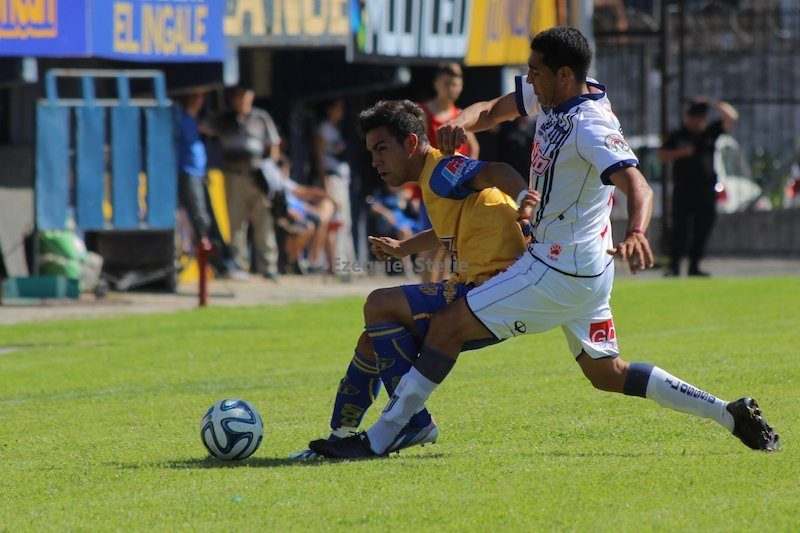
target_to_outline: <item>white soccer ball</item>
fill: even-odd
[[[202,418],[200,432],[202,442],[211,455],[222,460],[239,460],[247,458],[257,450],[263,438],[263,422],[261,416],[248,402],[238,399],[226,399],[212,405]]]

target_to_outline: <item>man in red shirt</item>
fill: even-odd
[[[428,139],[434,148],[438,148],[436,130],[458,116],[461,111],[455,104],[463,90],[463,74],[461,66],[457,63],[443,63],[438,66],[434,76],[433,83],[435,94],[435,98],[419,104],[425,114]],[[442,247],[419,254],[423,267],[421,274],[423,282],[437,282],[442,280],[447,272],[447,253]],[[473,132],[467,132],[467,141],[457,148],[458,152],[468,157],[479,158],[479,144]],[[431,225],[423,204],[420,206],[419,225],[421,230],[429,229]],[[419,197],[419,189],[415,186],[414,197]]]

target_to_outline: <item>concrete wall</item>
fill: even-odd
[[[0,250],[9,276],[26,276],[28,272],[25,255],[24,242],[25,236],[33,231],[34,223],[33,164],[32,148],[28,146],[0,146]]]
[[[708,248],[709,255],[777,256],[783,257],[800,256],[800,208],[770,211],[723,214],[719,215]]]
[[[800,208],[792,208],[772,211],[756,212],[744,212],[718,215],[718,219],[708,245],[708,256],[730,256],[753,257],[763,256],[776,257],[800,257]],[[666,253],[660,242],[660,219],[652,219],[648,236],[657,255]],[[619,242],[624,236],[627,223],[623,220],[614,220],[613,225],[614,242]]]

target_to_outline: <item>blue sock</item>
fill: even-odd
[[[410,331],[398,323],[385,323],[366,327],[376,354],[379,374],[390,398],[400,380],[412,367],[419,354],[420,345]],[[425,427],[431,423],[431,416],[427,409],[424,409],[412,417],[409,424],[415,427]]]
[[[330,426],[334,431],[341,427],[347,427],[358,428],[367,410],[372,404],[380,389],[381,383],[376,363],[368,359],[356,351],[345,375],[340,382],[336,397],[331,419]]]

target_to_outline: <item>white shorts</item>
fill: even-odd
[[[601,276],[590,278],[574,277],[554,270],[526,252],[507,270],[493,277],[466,295],[466,303],[477,319],[481,322],[500,340],[528,333],[541,333],[561,325],[571,351],[576,358],[583,350],[594,359],[617,356],[619,352],[612,314],[609,304],[614,275],[613,262]]]

